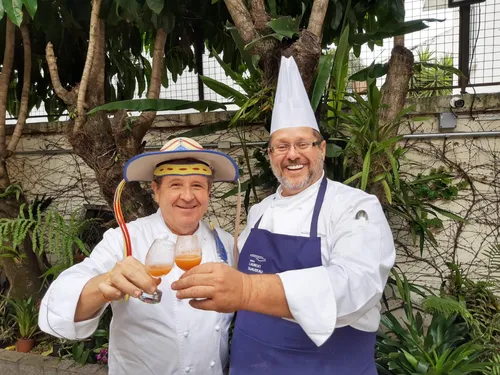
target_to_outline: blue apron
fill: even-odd
[[[377,375],[374,357],[376,333],[357,330],[349,326],[336,329],[329,339],[318,348],[297,323],[280,318],[248,311],[238,311],[231,346],[230,375],[251,375],[256,374],[291,375],[295,374],[334,375]],[[317,197],[311,222],[310,237],[303,237],[277,234],[258,228],[262,217],[258,220],[245,243],[239,258],[238,269],[246,273],[254,273],[273,274],[286,271],[321,266],[321,240],[317,235],[317,224],[327,185],[327,179],[323,177]]]

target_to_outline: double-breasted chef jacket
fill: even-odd
[[[184,271],[175,266],[171,272],[162,278],[162,283],[157,287],[164,293],[159,304],[147,304],[135,298],[111,302],[113,316],[110,328],[108,363],[110,375],[126,375],[221,374],[228,363],[228,331],[233,314],[199,310],[192,308],[187,300],[178,300],[169,285],[180,277]],[[123,237],[119,228],[107,230],[101,242],[97,245],[88,258],[66,270],[52,283],[41,303],[39,318],[39,326],[43,331],[58,337],[74,340],[87,338],[97,329],[99,320],[107,305],[90,320],[74,323],[74,316],[79,297],[85,285],[91,278],[110,271],[118,261],[123,259]],[[156,238],[167,237],[175,243],[177,237],[166,226],[159,210],[154,214],[128,223],[134,257],[144,264],[146,254],[150,246]],[[207,223],[201,222],[196,233],[202,245],[202,263],[220,261],[214,235]],[[218,234],[227,252],[229,265],[233,263],[232,251],[233,237],[227,233],[217,228]]]

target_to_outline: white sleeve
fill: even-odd
[[[334,230],[327,230],[333,238],[329,242],[334,245],[330,248],[330,259],[328,265],[306,269],[290,271],[279,274],[283,284],[288,304],[293,317],[316,345],[320,346],[330,337],[335,328],[350,325],[365,315],[379,303],[391,269],[395,261],[395,248],[391,230],[379,202],[375,196],[365,195],[353,202],[336,223],[329,221]],[[356,213],[362,209],[368,214],[368,221],[355,219]]]
[[[74,322],[75,313],[81,292],[88,281],[94,277],[110,271],[118,261],[123,260],[123,242],[121,233],[117,228],[106,231],[101,242],[96,246],[88,258],[62,272],[57,279],[52,282],[41,302],[38,323],[41,330],[54,336],[74,340],[89,337],[98,327],[99,320],[107,305],[107,304],[91,319],[79,322]]]

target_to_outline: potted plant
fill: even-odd
[[[31,297],[26,300],[15,300],[9,299],[8,301],[13,309],[13,313],[11,315],[17,325],[18,331],[18,337],[16,343],[16,350],[19,352],[28,352],[34,347],[34,336],[36,335],[38,328],[38,309]]]

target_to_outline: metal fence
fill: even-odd
[[[436,19],[440,21],[428,21],[429,28],[405,36],[405,46],[413,51],[416,61],[420,61],[454,67],[470,73],[468,81],[460,81],[459,77],[446,70],[426,67],[415,73],[410,94],[415,96],[442,95],[461,92],[500,92],[500,0],[487,0],[483,3],[471,5],[469,12],[455,8],[448,8],[448,0],[406,0],[406,21],[421,19]],[[205,99],[223,102],[227,100],[200,83],[197,74],[185,70],[174,83],[170,77],[168,88],[162,87],[161,98],[193,100]],[[394,43],[392,38],[384,41],[383,46],[375,46],[372,52],[367,46],[363,46],[359,58],[351,57],[351,66],[353,72],[369,65],[373,62],[384,63],[388,61]],[[232,86],[238,88],[224,72],[215,59],[205,54],[202,59],[203,74]],[[47,114],[43,105],[31,112],[29,121],[43,121]],[[381,86],[385,78],[377,80]]]

